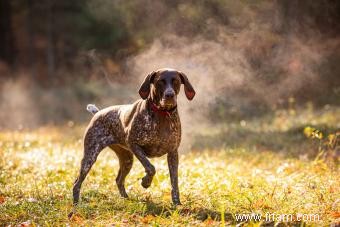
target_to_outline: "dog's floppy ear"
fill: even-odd
[[[184,88],[185,94],[188,100],[192,100],[193,99],[195,95],[195,91],[188,79],[186,75],[182,72],[179,72],[179,73],[181,80],[181,81],[184,86]]]
[[[139,91],[139,93],[142,99],[146,99],[149,96],[150,92],[150,86],[152,82],[153,84],[153,80],[156,74],[156,72],[154,71],[150,73],[145,77],[145,78],[143,83],[141,85]]]

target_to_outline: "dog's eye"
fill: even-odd
[[[173,85],[176,86],[176,87],[180,85],[178,80],[174,79],[173,81]]]
[[[165,80],[160,80],[156,83],[160,86],[164,86],[166,84]]]

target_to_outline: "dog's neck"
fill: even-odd
[[[175,113],[177,109],[177,105],[174,107],[170,109],[169,110],[160,108],[152,99],[148,99],[147,102],[148,100],[148,105],[151,111],[158,114],[162,116],[169,117],[174,113]]]

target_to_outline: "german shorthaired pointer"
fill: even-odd
[[[181,138],[181,129],[180,120],[177,109],[177,96],[180,90],[180,85],[183,84],[186,97],[190,100],[194,98],[195,92],[187,77],[184,73],[171,69],[165,68],[154,71],[147,75],[139,90],[141,98],[132,104],[112,106],[99,111],[94,105],[89,105],[87,109],[95,115],[86,130],[84,141],[84,153],[79,174],[74,184],[73,191],[73,202],[75,206],[79,202],[80,190],[82,183],[86,177],[100,152],[106,147],[110,147],[118,155],[120,168],[116,180],[121,197],[128,197],[124,184],[125,179],[132,167],[134,154],[145,169],[146,174],[142,179],[141,185],[145,188],[149,187],[155,174],[155,168],[147,158],[159,157],[167,153],[167,158],[171,181],[172,188],[171,192],[172,200],[175,205],[181,204],[180,201],[178,185],[178,149]]]

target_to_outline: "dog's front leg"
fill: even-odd
[[[178,151],[176,150],[171,152],[170,151],[167,155],[167,158],[170,176],[171,184],[172,188],[171,192],[173,204],[176,205],[181,205],[179,193],[178,182]]]
[[[150,162],[147,158],[145,153],[142,148],[138,145],[136,144],[132,144],[134,145],[130,145],[131,150],[137,158],[141,163],[145,169],[146,175],[142,178],[142,182],[141,184],[144,188],[148,188],[151,184],[153,177],[154,176],[156,172],[155,168]]]

